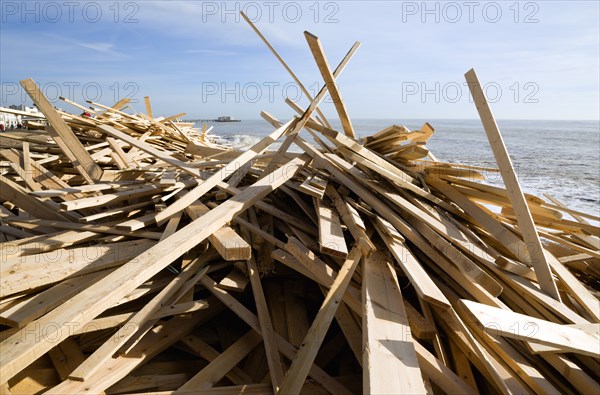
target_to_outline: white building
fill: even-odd
[[[24,120],[28,118],[27,115],[39,115],[41,114],[36,107],[29,107],[22,105],[11,105],[8,110],[13,110],[9,112],[3,111],[0,107],[0,129],[6,130],[16,128],[20,125],[22,125]]]

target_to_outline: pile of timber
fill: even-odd
[[[242,153],[205,142],[205,134],[167,118],[154,118],[147,99],[147,114],[124,112],[124,101],[109,107],[94,103],[92,115],[84,117],[56,110],[30,79],[21,83],[45,117],[48,141],[21,141],[18,148],[0,147],[0,266],[0,393],[5,394],[269,394],[349,394],[599,393],[600,241],[599,217],[569,209],[549,195],[546,199],[523,193],[474,71],[465,74],[499,168],[480,168],[437,161],[425,145],[435,131],[429,123],[414,132],[398,124],[358,140],[335,81],[358,47],[356,43],[333,72],[315,35],[305,35],[326,84],[305,110],[290,102],[299,115],[284,123],[262,112],[275,131]],[[332,96],[343,130],[334,130],[317,106],[328,91]],[[482,171],[499,171],[507,188],[482,183]],[[298,133],[303,129],[312,135],[310,142]]]

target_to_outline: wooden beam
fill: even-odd
[[[211,244],[225,260],[232,261],[247,260],[251,258],[251,246],[242,238],[229,226],[225,225],[213,233],[209,238]],[[210,211],[208,207],[199,201],[196,201],[184,209],[193,221]]]
[[[144,99],[146,110],[147,115],[151,118],[154,118],[150,100],[150,98],[149,96],[145,96]]]
[[[377,217],[375,221],[375,227],[378,232],[403,271],[408,277],[415,288],[421,299],[429,303],[432,303],[442,308],[450,308],[450,303],[408,248],[404,242],[404,238],[400,234],[392,225],[381,217]]]
[[[363,392],[371,394],[426,394],[413,341],[397,278],[394,271],[382,253],[376,250],[365,262],[363,269],[363,282],[362,287],[364,308],[363,325]]]
[[[484,94],[475,71],[471,69],[464,75],[473,98],[495,157],[517,218],[517,222],[522,235],[529,255],[529,259],[533,266],[541,289],[560,302],[558,289],[552,277],[550,266],[543,252],[543,248],[529,209],[501,134]]]
[[[40,200],[33,196],[30,196],[24,188],[10,179],[0,175],[0,199],[11,202],[16,206],[22,209],[34,217],[42,219],[61,221],[65,221],[66,217],[45,202]]]
[[[91,184],[101,179],[103,170],[98,166],[67,124],[55,109],[32,79],[19,81],[24,89],[29,95],[40,111],[45,115],[47,120],[53,126],[46,129],[50,135],[55,141],[87,182]]]
[[[320,252],[326,254],[336,257],[343,258],[347,257],[348,251],[339,217],[332,207],[322,200],[314,199],[314,203],[316,208],[319,228],[319,244]]]
[[[182,338],[180,342],[198,356],[210,362],[216,359],[221,354],[208,344],[198,337],[193,335],[189,335]],[[238,385],[248,384],[252,382],[252,379],[240,367],[233,367],[225,376],[235,384]]]
[[[171,306],[175,301],[171,299],[186,281],[196,274],[202,265],[206,263],[206,259],[199,258],[194,263],[189,265],[142,308],[123,326],[98,348],[82,363],[69,375],[69,379],[84,381],[90,377],[95,372],[105,367],[105,362],[110,358],[130,339],[149,321],[151,316],[164,306]],[[206,268],[200,272],[200,277],[206,273]]]
[[[356,246],[348,256],[326,296],[313,322],[292,363],[278,392],[280,394],[294,394],[299,393],[305,381],[309,371],[320,348],[338,307],[354,273],[362,255],[361,250]]]
[[[211,388],[231,370],[261,342],[262,338],[257,332],[251,330],[240,338],[199,372],[176,391],[175,390],[174,395],[191,390],[197,390]]]
[[[217,287],[217,284],[209,276],[205,276],[201,281],[204,286],[236,314],[258,333],[262,333],[258,317],[245,307],[236,299],[231,296],[228,292]],[[318,383],[331,393],[349,395],[351,392],[321,369],[317,365],[313,364],[310,370],[309,375]],[[292,361],[295,357],[298,350],[275,331],[275,337],[279,351],[285,356]]]
[[[284,374],[283,367],[276,341],[274,329],[271,320],[257,265],[255,260],[252,256],[246,263],[254,297],[257,313],[259,319],[265,352],[269,368],[269,372],[274,393],[276,393],[283,380]]]
[[[356,138],[351,121],[348,114],[340,93],[336,84],[334,75],[333,75],[320,41],[317,36],[305,31],[304,34],[317,65],[333,101],[335,107],[337,111],[344,131],[347,137]]]
[[[459,306],[472,320],[471,324],[476,325],[488,333],[523,341],[527,341],[555,347],[564,352],[571,352],[596,358],[600,358],[600,348],[593,346],[600,344],[600,336],[571,326],[558,324],[521,314],[463,299],[459,301]]]
[[[153,242],[143,240],[92,246],[70,249],[62,249],[50,252],[3,260],[0,264],[0,298],[20,292],[28,291],[35,288],[59,282],[73,276],[82,275],[113,267],[132,259],[152,246]]]
[[[242,10],[240,13],[244,19],[251,27],[272,53],[279,61],[286,70],[298,85],[304,94],[307,98],[309,102],[314,100],[308,90],[304,86],[300,80],[274,48],[272,46],[265,37],[258,29],[254,23],[247,17]],[[327,126],[331,126],[328,122],[325,116],[318,107],[316,110],[321,117],[324,121]]]

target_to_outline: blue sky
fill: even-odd
[[[292,115],[284,100],[286,94],[305,107],[308,103],[283,68],[236,11],[244,9],[313,94],[323,82],[302,33],[307,30],[319,36],[333,69],[356,40],[363,44],[338,81],[342,95],[352,118],[437,119],[461,119],[478,117],[462,75],[472,67],[476,69],[498,119],[599,119],[600,97],[600,10],[598,1],[459,1],[455,2],[387,1],[228,2],[218,1],[71,1],[28,2],[1,0],[0,5],[0,55],[1,105],[29,103],[16,83],[23,78],[34,78],[50,99],[68,110],[76,110],[55,100],[59,94],[81,102],[87,97],[108,105],[127,95],[138,101],[133,107],[143,111],[143,96],[150,95],[156,116],[188,112],[188,118],[212,118],[223,114],[243,119],[257,119],[262,109],[282,118]],[[336,111],[330,102],[321,107],[333,119]]]

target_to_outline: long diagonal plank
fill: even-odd
[[[279,54],[272,46],[268,41],[265,36],[261,33],[253,22],[247,17],[243,11],[239,13],[250,26],[269,49],[290,75],[301,89],[303,94],[307,97],[309,101],[313,101],[312,96],[299,79],[283,59]],[[330,126],[325,116],[320,109],[321,108],[316,108],[316,110],[327,126]]]
[[[101,179],[103,171],[96,163],[70,128],[55,109],[32,79],[19,81],[30,97],[52,126],[47,128],[48,132],[87,182],[91,184]]]
[[[223,310],[223,306],[214,299],[209,300],[209,308],[191,314],[191,317],[175,317],[165,323],[161,323],[147,333],[128,355],[110,359],[106,370],[101,370],[93,374],[91,378],[84,382],[67,379],[45,393],[49,395],[80,395],[85,393],[92,394],[101,394],[107,389],[131,373],[136,367],[149,360],[191,332],[194,327],[210,319]]]
[[[206,361],[211,362],[218,357],[221,353],[198,337],[193,335],[188,335],[181,339],[180,343],[184,345],[195,354]],[[240,385],[247,384],[253,382],[251,377],[239,367],[235,367],[224,375],[235,384]]]
[[[252,185],[166,239],[152,247],[54,310],[37,320],[32,322],[0,344],[0,351],[3,357],[3,362],[0,368],[0,382],[5,382],[11,378],[49,350],[59,341],[69,337],[69,324],[75,322],[82,325],[90,321],[137,287],[181,256],[188,250],[205,240],[208,236],[232,219],[236,215],[246,210],[256,201],[262,199],[292,177],[308,160],[304,155],[290,161],[285,167],[265,176]],[[50,328],[39,335],[35,329],[39,327]]]
[[[189,265],[140,310],[123,326],[97,349],[81,364],[69,375],[69,379],[85,381],[94,372],[105,367],[105,362],[123,346],[146,322],[150,320],[150,317],[162,307],[172,304],[170,299],[188,279],[192,277],[205,262],[201,258]]]
[[[310,119],[311,115],[315,110],[324,98],[327,92],[327,86],[323,86],[302,115],[294,130],[291,131],[286,139],[278,149],[276,158],[288,150],[290,146],[293,142],[295,137],[304,127]],[[360,42],[355,42],[355,43],[341,61],[333,73],[334,78],[338,78],[348,63],[360,46]],[[275,166],[276,161],[272,160],[267,168],[266,172],[271,171],[273,166]]]
[[[255,315],[225,290],[218,287],[216,282],[206,275],[200,282],[208,290],[258,333],[262,334],[258,317]],[[309,373],[310,377],[328,391],[334,394],[351,394],[351,392],[315,364],[313,364]],[[277,345],[281,353],[290,360],[293,360],[297,353],[297,349],[280,335],[275,332],[275,337]]]
[[[267,362],[274,392],[276,392],[283,380],[284,375],[284,371],[279,351],[276,342],[274,328],[269,312],[268,307],[263,288],[257,263],[254,257],[250,257],[246,262],[257,312],[260,324]],[[244,228],[244,236],[247,240],[251,239],[250,231]]]
[[[521,232],[529,255],[527,259],[532,263],[541,289],[557,300],[561,301],[557,286],[552,277],[550,266],[543,252],[543,248],[528,206],[501,134],[484,94],[475,71],[471,69],[465,75],[466,80],[496,160],[510,200],[516,215],[519,228]]]
[[[375,220],[375,227],[384,242],[404,272],[408,277],[415,288],[420,298],[428,302],[437,305],[442,308],[450,308],[450,303],[428,274],[405,244],[404,239],[396,229],[387,221],[380,217]]]
[[[319,350],[344,294],[360,261],[362,254],[361,250],[357,245],[349,254],[327,294],[314,320],[296,354],[281,386],[278,393],[283,394],[294,394],[299,393],[305,381],[311,367]],[[363,242],[359,239],[359,243]]]
[[[256,347],[261,342],[262,338],[256,331],[251,330],[241,337],[234,343],[182,386],[175,391],[174,395],[190,390],[195,390],[211,388],[231,370]]]
[[[320,72],[325,82],[339,116],[345,135],[352,138],[356,138],[351,121],[347,112],[345,105],[337,88],[334,75],[332,73],[330,66],[319,39],[309,32],[305,32],[304,34]]]

